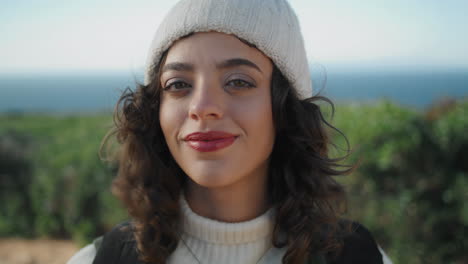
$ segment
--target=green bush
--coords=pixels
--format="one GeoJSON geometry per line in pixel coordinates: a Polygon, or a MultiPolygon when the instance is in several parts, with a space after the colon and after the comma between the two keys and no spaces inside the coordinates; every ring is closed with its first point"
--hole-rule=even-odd
{"type": "MultiPolygon", "coordinates": [[[[30,139],[30,155],[23,160],[29,165],[28,178],[28,185],[24,187],[22,191],[11,190],[6,198],[6,204],[16,205],[19,201],[27,200],[31,208],[30,213],[24,210],[16,210],[15,214],[9,213],[8,220],[1,222],[0,235],[45,236],[67,238],[72,238],[82,243],[88,242],[93,238],[107,230],[117,222],[125,218],[124,211],[110,193],[110,184],[113,177],[113,169],[99,160],[98,153],[101,140],[111,125],[111,115],[77,116],[15,115],[0,117],[0,138],[5,139],[8,135],[8,131],[14,130],[17,135],[27,135],[30,139]],[[18,225],[24,219],[28,220],[27,229],[18,225]]],[[[9,168],[15,164],[11,163],[3,165],[0,169],[9,168]]],[[[15,178],[14,174],[10,174],[7,178],[15,178]]],[[[2,208],[2,215],[8,213],[2,208]]]]}
{"type": "Polygon", "coordinates": [[[355,149],[352,161],[359,163],[359,168],[343,182],[347,184],[350,194],[350,208],[349,213],[352,218],[358,219],[371,229],[392,258],[397,263],[457,263],[468,260],[468,226],[466,201],[468,197],[468,102],[453,103],[436,106],[424,113],[404,109],[389,102],[384,102],[376,105],[358,106],[347,106],[340,110],[346,112],[336,123],[349,138],[355,149]]]}
{"type": "Polygon", "coordinates": [[[30,227],[33,223],[34,214],[32,208],[32,201],[30,194],[31,181],[33,177],[32,170],[30,147],[31,142],[27,136],[11,131],[5,131],[0,139],[0,202],[1,206],[0,215],[0,234],[9,235],[14,235],[19,232],[26,236],[31,236],[30,227]]]}

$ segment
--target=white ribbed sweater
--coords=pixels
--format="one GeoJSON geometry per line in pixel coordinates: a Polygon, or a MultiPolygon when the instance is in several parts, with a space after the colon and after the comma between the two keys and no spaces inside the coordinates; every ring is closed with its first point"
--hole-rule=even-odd
{"type": "MultiPolygon", "coordinates": [[[[180,242],[177,248],[170,258],[167,264],[189,264],[193,263],[198,264],[196,257],[200,260],[201,264],[219,263],[228,264],[240,263],[245,264],[253,264],[257,263],[266,264],[279,264],[286,251],[286,248],[279,249],[272,247],[271,240],[274,218],[274,209],[270,209],[262,215],[249,221],[237,223],[229,223],[221,222],[203,217],[196,214],[189,207],[185,199],[181,199],[182,219],[183,233],[182,238],[184,242],[180,242]],[[188,248],[190,248],[196,258],[192,254],[188,248]]],[[[96,248],[92,244],[85,247],[75,254],[66,264],[92,264],[96,253],[96,248]]],[[[384,264],[392,264],[392,262],[379,246],[379,249],[382,254],[384,264]]]]}
{"type": "Polygon", "coordinates": [[[169,264],[182,263],[198,263],[196,258],[203,264],[215,263],[232,264],[244,263],[248,264],[263,263],[281,263],[281,259],[286,251],[272,247],[273,215],[275,210],[271,209],[258,217],[245,222],[235,223],[226,223],[206,218],[196,214],[189,207],[185,199],[181,199],[183,235],[180,243],[168,262],[169,264]]]}
{"type": "MultiPolygon", "coordinates": [[[[236,264],[240,263],[247,264],[265,263],[272,264],[281,263],[281,260],[287,249],[279,249],[272,247],[272,238],[274,209],[269,209],[268,211],[254,219],[248,221],[236,223],[230,223],[222,222],[206,218],[196,214],[190,208],[185,199],[181,198],[182,227],[183,231],[182,237],[183,241],[180,241],[177,248],[168,260],[168,264],[194,263],[198,264],[197,258],[201,264],[221,263],[226,264],[236,264]]],[[[96,254],[96,250],[93,245],[88,245],[72,257],[67,264],[91,264],[96,254]]]]}

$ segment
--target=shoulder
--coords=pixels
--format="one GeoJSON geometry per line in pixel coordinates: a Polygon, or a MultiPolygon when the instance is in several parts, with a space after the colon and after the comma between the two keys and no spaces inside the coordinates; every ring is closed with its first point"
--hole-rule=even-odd
{"type": "Polygon", "coordinates": [[[138,259],[138,255],[136,246],[136,242],[133,235],[133,226],[130,221],[126,221],[116,226],[110,231],[104,235],[101,242],[97,246],[97,251],[96,256],[93,263],[127,263],[127,259],[134,263],[138,259]]]}
{"type": "Polygon", "coordinates": [[[75,254],[70,258],[66,264],[92,264],[96,254],[96,249],[94,245],[93,244],[89,244],[81,249],[75,254]]]}
{"type": "Polygon", "coordinates": [[[360,223],[347,220],[343,220],[340,222],[343,226],[347,226],[351,229],[344,235],[343,240],[344,244],[342,250],[335,256],[331,253],[327,254],[328,263],[333,264],[345,264],[349,263],[372,264],[383,264],[383,257],[375,240],[369,230],[360,223]]]}
{"type": "Polygon", "coordinates": [[[134,242],[132,232],[132,224],[128,221],[116,226],[110,231],[103,236],[97,238],[90,244],[84,247],[71,257],[67,264],[81,264],[104,263],[119,263],[122,252],[127,251],[133,252],[136,248],[134,242]]]}
{"type": "Polygon", "coordinates": [[[133,225],[131,221],[125,221],[115,226],[108,232],[103,236],[102,242],[98,244],[98,247],[101,248],[108,246],[112,244],[130,243],[134,242],[133,233],[133,225]]]}

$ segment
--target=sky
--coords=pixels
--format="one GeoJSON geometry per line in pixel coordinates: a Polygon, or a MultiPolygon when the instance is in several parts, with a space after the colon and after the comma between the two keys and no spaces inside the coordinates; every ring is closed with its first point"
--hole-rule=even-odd
{"type": "MultiPolygon", "coordinates": [[[[468,1],[464,0],[325,0],[290,0],[291,5],[296,11],[300,21],[310,65],[325,65],[376,67],[416,67],[457,68],[468,69],[468,17],[466,13],[468,9],[468,1]]],[[[81,0],[77,1],[49,0],[16,0],[3,2],[0,11],[0,73],[21,72],[98,71],[109,71],[120,70],[138,72],[144,66],[147,51],[157,26],[175,1],[155,0],[81,0]]]]}

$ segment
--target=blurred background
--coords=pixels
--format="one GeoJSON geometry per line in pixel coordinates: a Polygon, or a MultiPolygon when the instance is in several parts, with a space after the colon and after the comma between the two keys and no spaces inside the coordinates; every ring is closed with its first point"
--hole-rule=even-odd
{"type": "MultiPolygon", "coordinates": [[[[468,37],[466,33],[468,1],[460,0],[437,1],[405,0],[341,1],[289,0],[299,17],[307,49],[315,93],[327,96],[335,102],[336,110],[331,122],[348,136],[353,152],[347,162],[361,164],[357,172],[339,179],[349,191],[349,208],[346,217],[356,220],[367,226],[394,263],[468,263],[468,145],[468,37]]],[[[112,125],[112,110],[121,91],[142,80],[146,53],[156,28],[174,1],[144,0],[131,1],[109,0],[90,1],[18,0],[2,2],[0,13],[0,200],[0,263],[64,263],[75,251],[125,218],[126,214],[108,189],[116,169],[98,159],[98,151],[102,138],[112,125]]],[[[342,147],[346,147],[342,137],[334,134],[335,142],[342,147]]],[[[333,151],[333,155],[344,155],[339,149],[333,151]]],[[[325,111],[330,112],[330,107],[324,104],[325,111]]]]}

